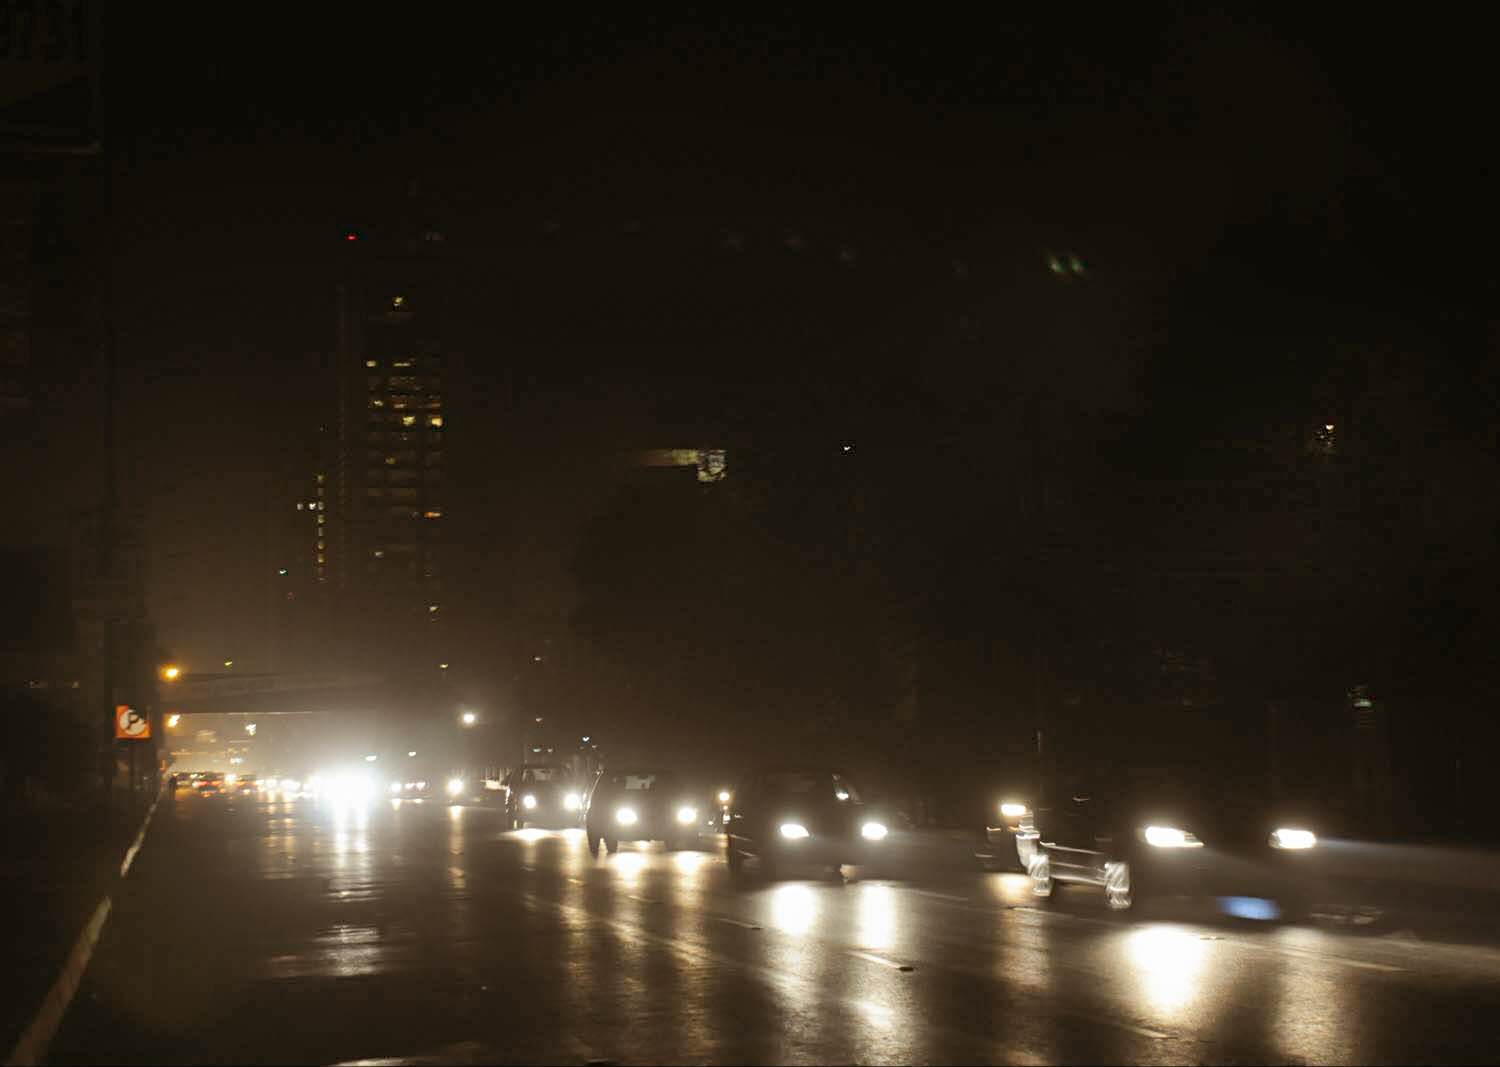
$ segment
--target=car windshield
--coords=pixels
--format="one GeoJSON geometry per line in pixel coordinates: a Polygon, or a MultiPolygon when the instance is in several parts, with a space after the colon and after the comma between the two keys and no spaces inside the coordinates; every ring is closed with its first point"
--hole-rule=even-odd
{"type": "Polygon", "coordinates": [[[611,781],[619,790],[630,792],[645,792],[669,790],[675,787],[675,781],[671,776],[658,772],[638,772],[614,776],[611,781]]]}
{"type": "Polygon", "coordinates": [[[552,783],[561,781],[564,777],[562,768],[548,767],[533,767],[527,769],[523,780],[533,783],[552,783]]]}

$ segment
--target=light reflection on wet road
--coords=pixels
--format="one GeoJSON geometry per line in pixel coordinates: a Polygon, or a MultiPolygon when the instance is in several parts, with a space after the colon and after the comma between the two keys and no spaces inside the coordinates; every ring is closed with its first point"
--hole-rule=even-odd
{"type": "Polygon", "coordinates": [[[581,832],[502,831],[496,811],[428,804],[325,805],[307,799],[218,802],[182,796],[159,813],[52,1054],[58,1062],[565,1062],[1193,1062],[1238,1061],[1491,1062],[1500,1050],[1500,952],[1385,940],[1311,927],[1115,920],[1084,893],[1038,908],[1023,876],[953,872],[923,880],[763,880],[730,878],[716,840],[688,853],[626,844],[616,856],[589,856],[581,832]]]}

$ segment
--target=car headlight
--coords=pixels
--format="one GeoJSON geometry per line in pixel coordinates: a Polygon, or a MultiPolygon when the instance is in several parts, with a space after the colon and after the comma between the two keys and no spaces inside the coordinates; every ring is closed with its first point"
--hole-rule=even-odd
{"type": "Polygon", "coordinates": [[[537,798],[532,794],[527,794],[522,797],[522,806],[528,810],[534,810],[537,806],[537,798]]]}
{"type": "Polygon", "coordinates": [[[622,825],[634,825],[637,821],[637,814],[633,808],[627,807],[620,807],[616,813],[616,820],[622,825]]]}
{"type": "Polygon", "coordinates": [[[779,830],[782,837],[793,840],[800,839],[804,839],[810,836],[806,827],[801,824],[792,822],[780,824],[779,830]]]}
{"type": "Polygon", "coordinates": [[[464,781],[459,778],[451,778],[446,784],[446,790],[449,796],[456,796],[463,792],[465,785],[464,781]]]}
{"type": "Polygon", "coordinates": [[[233,773],[229,773],[224,777],[225,784],[233,785],[237,780],[237,775],[233,773]]]}
{"type": "Polygon", "coordinates": [[[1304,829],[1292,828],[1277,828],[1270,836],[1269,844],[1274,848],[1290,850],[1303,850],[1313,848],[1317,843],[1316,835],[1312,832],[1304,829]]]}
{"type": "Polygon", "coordinates": [[[1145,841],[1151,846],[1161,848],[1195,848],[1202,847],[1202,843],[1192,834],[1173,827],[1153,826],[1145,827],[1143,834],[1145,841]]]}
{"type": "Polygon", "coordinates": [[[697,818],[697,809],[690,806],[684,806],[679,808],[676,814],[678,824],[686,825],[694,823],[697,818]]]}
{"type": "Polygon", "coordinates": [[[1023,816],[1027,813],[1027,806],[1021,803],[1011,802],[1001,803],[999,810],[1002,816],[1008,818],[1019,818],[1023,816]]]}
{"type": "Polygon", "coordinates": [[[417,790],[426,790],[429,784],[424,780],[420,780],[415,783],[417,790]]]}
{"type": "Polygon", "coordinates": [[[389,783],[389,792],[393,794],[400,794],[402,790],[402,784],[398,781],[393,781],[389,783]]]}
{"type": "Polygon", "coordinates": [[[574,793],[569,793],[564,798],[564,808],[569,811],[577,811],[580,805],[581,800],[578,794],[574,793]]]}
{"type": "Polygon", "coordinates": [[[881,822],[871,820],[864,823],[861,828],[861,836],[867,840],[874,841],[884,840],[888,833],[888,828],[881,822]]]}

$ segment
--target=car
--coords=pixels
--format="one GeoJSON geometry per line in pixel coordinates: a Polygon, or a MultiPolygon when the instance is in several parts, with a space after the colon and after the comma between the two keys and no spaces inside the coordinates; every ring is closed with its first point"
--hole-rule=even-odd
{"type": "Polygon", "coordinates": [[[845,864],[866,864],[884,859],[885,841],[893,822],[888,815],[866,806],[848,774],[826,767],[767,770],[748,777],[733,793],[726,846],[729,870],[739,873],[749,858],[756,859],[763,875],[769,877],[785,866],[815,866],[834,870],[845,864]]]}
{"type": "Polygon", "coordinates": [[[700,826],[708,817],[705,803],[688,792],[672,772],[654,769],[625,769],[616,771],[607,770],[598,777],[586,797],[584,822],[590,853],[596,853],[602,841],[608,853],[616,853],[622,841],[663,841],[671,850],[686,848],[697,844],[700,826]]]}
{"type": "Polygon", "coordinates": [[[981,865],[987,869],[1028,871],[1036,840],[1035,812],[1026,792],[1013,788],[998,790],[996,799],[985,806],[975,854],[981,865]]]}
{"type": "Polygon", "coordinates": [[[1169,896],[1216,897],[1230,914],[1253,918],[1295,917],[1305,911],[1316,884],[1317,818],[1303,806],[1237,802],[1208,785],[1198,790],[1167,782],[1144,788],[1071,788],[1026,821],[1036,835],[1028,867],[1034,897],[1051,898],[1060,884],[1102,888],[1107,908],[1122,913],[1137,910],[1144,900],[1169,896]]]}
{"type": "Polygon", "coordinates": [[[205,772],[196,776],[193,784],[196,795],[202,797],[219,797],[225,795],[228,790],[225,775],[217,772],[205,772]]]}
{"type": "Polygon", "coordinates": [[[387,794],[390,799],[397,800],[423,800],[430,799],[433,794],[433,783],[422,777],[415,777],[402,780],[392,780],[388,786],[387,794]]]}
{"type": "Polygon", "coordinates": [[[233,776],[233,794],[237,796],[255,796],[259,791],[260,787],[258,777],[253,774],[241,774],[233,776]]]}
{"type": "Polygon", "coordinates": [[[512,830],[531,826],[544,826],[554,828],[576,827],[580,822],[583,803],[582,791],[576,783],[570,770],[561,764],[527,764],[512,772],[506,781],[506,818],[512,830]]]}

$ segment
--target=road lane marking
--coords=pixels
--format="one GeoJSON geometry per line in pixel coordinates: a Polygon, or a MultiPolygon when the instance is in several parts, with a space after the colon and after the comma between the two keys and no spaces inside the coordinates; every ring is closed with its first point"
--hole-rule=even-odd
{"type": "Polygon", "coordinates": [[[133,842],[125,854],[120,870],[121,879],[126,876],[136,856],[143,845],[146,833],[160,798],[160,792],[153,801],[133,842]]]}
{"type": "Polygon", "coordinates": [[[565,880],[572,884],[581,886],[586,884],[584,880],[576,877],[569,877],[565,880]]]}
{"type": "Polygon", "coordinates": [[[926,890],[914,889],[910,891],[916,895],[928,898],[963,904],[967,906],[971,902],[969,897],[926,890]]]}
{"type": "Polygon", "coordinates": [[[654,904],[659,902],[658,899],[646,897],[636,894],[627,894],[628,899],[647,904],[654,904]]]}
{"type": "Polygon", "coordinates": [[[745,929],[752,930],[763,930],[761,925],[724,916],[717,915],[713,915],[709,917],[714,921],[725,923],[745,929]]]}
{"type": "Polygon", "coordinates": [[[111,899],[106,896],[100,902],[72,949],[62,969],[35,1017],[17,1042],[6,1061],[7,1065],[32,1065],[44,1062],[48,1048],[80,984],[112,907],[111,899]]]}
{"type": "Polygon", "coordinates": [[[902,972],[911,972],[915,970],[914,966],[893,960],[874,954],[856,950],[850,950],[848,955],[902,972]]]}
{"type": "Polygon", "coordinates": [[[466,874],[463,869],[456,867],[450,867],[448,870],[451,875],[460,878],[465,878],[466,874]]]}

